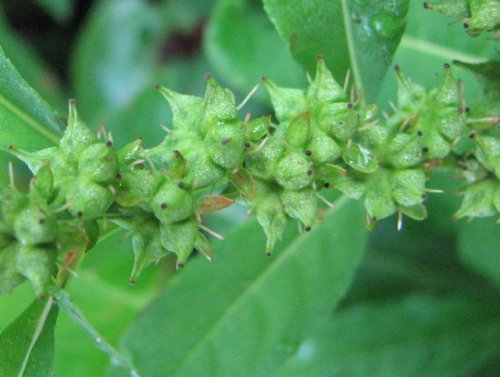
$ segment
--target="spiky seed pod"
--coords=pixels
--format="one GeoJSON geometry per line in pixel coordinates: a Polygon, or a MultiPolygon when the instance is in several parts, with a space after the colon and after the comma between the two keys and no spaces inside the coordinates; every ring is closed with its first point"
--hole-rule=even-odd
{"type": "Polygon", "coordinates": [[[461,87],[446,64],[443,83],[438,89],[427,90],[412,82],[396,69],[399,84],[397,105],[387,121],[377,123],[375,108],[348,97],[319,57],[315,77],[306,90],[281,88],[268,79],[263,79],[275,109],[277,124],[272,124],[269,116],[251,120],[239,120],[233,94],[208,76],[204,98],[179,94],[157,86],[173,108],[173,124],[162,143],[146,151],[138,139],[115,153],[111,140],[101,143],[79,118],[74,102],[70,102],[68,127],[59,146],[32,153],[10,148],[11,152],[27,163],[36,176],[31,183],[29,193],[21,193],[13,187],[0,191],[0,291],[8,292],[25,278],[30,279],[38,295],[43,295],[54,276],[57,254],[71,249],[85,251],[94,246],[100,232],[100,220],[108,220],[129,231],[136,257],[130,280],[133,284],[143,269],[171,252],[176,254],[178,268],[182,267],[195,248],[210,260],[212,256],[208,239],[199,229],[217,235],[203,225],[203,216],[233,204],[235,199],[243,199],[251,208],[267,236],[266,253],[270,254],[284,231],[289,218],[298,219],[309,232],[316,221],[319,198],[328,201],[318,192],[325,188],[337,189],[352,198],[364,200],[367,225],[372,228],[378,220],[397,213],[422,221],[428,214],[423,203],[427,198],[425,183],[431,171],[452,153],[459,159],[467,183],[462,190],[464,200],[456,218],[498,215],[500,207],[499,161],[500,147],[494,129],[495,117],[487,117],[486,127],[477,125],[481,119],[471,122],[474,132],[467,131],[467,116],[461,87]],[[467,133],[473,141],[467,139],[472,153],[457,153],[467,133]],[[218,184],[227,184],[221,195],[212,195],[211,189],[218,184]]]}

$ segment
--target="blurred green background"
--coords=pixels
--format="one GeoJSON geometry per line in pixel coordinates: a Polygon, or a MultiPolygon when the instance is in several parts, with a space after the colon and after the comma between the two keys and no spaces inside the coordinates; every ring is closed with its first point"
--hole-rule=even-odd
{"type": "MultiPolygon", "coordinates": [[[[292,57],[258,0],[25,0],[3,0],[0,4],[0,45],[25,79],[51,106],[64,115],[68,98],[76,98],[83,119],[95,130],[104,121],[119,146],[142,135],[147,147],[157,144],[165,135],[160,125],[169,125],[171,114],[165,100],[152,88],[157,82],[179,92],[202,95],[205,86],[204,73],[209,72],[236,93],[237,101],[241,101],[263,74],[283,86],[303,87],[306,83],[303,69],[292,57]]],[[[445,195],[431,195],[429,202],[429,219],[421,224],[406,219],[402,232],[397,232],[394,218],[382,221],[370,237],[367,249],[352,285],[338,308],[306,334],[282,344],[288,360],[275,375],[288,376],[418,376],[500,376],[499,300],[500,274],[500,234],[493,218],[455,223],[450,220],[460,201],[454,194],[461,182],[445,172],[434,177],[428,186],[444,188],[445,195]]],[[[133,257],[129,242],[120,231],[103,240],[88,255],[69,287],[73,300],[107,340],[116,345],[133,319],[146,307],[146,313],[154,312],[163,301],[178,300],[185,304],[176,316],[192,315],[202,308],[195,302],[186,301],[179,287],[190,283],[189,277],[199,273],[207,280],[191,289],[209,297],[212,305],[232,305],[219,298],[225,293],[210,287],[218,279],[230,279],[229,271],[247,268],[241,265],[229,265],[223,256],[238,253],[253,253],[254,259],[245,263],[261,263],[254,258],[263,258],[264,240],[259,236],[244,250],[221,250],[220,273],[197,258],[183,272],[175,273],[174,258],[166,258],[158,266],[149,268],[134,288],[127,283],[133,257]],[[148,307],[159,293],[160,300],[148,307]]],[[[419,1],[413,1],[409,13],[407,31],[393,59],[416,82],[432,87],[438,83],[442,65],[454,59],[477,62],[497,56],[494,45],[482,37],[475,39],[465,36],[460,24],[448,25],[449,20],[440,15],[425,11],[419,1]]],[[[106,376],[109,368],[109,358],[97,349],[80,328],[61,313],[56,328],[55,372],[57,376],[106,376]]],[[[209,226],[229,236],[235,246],[248,241],[240,229],[245,220],[246,209],[238,206],[210,218],[209,226]]],[[[29,286],[25,283],[10,296],[0,296],[0,332],[32,301],[33,295],[29,286]]],[[[396,90],[394,77],[389,72],[378,95],[377,104],[383,109],[389,109],[388,100],[395,101],[396,90]]],[[[261,89],[244,110],[256,117],[271,112],[267,95],[261,89]]],[[[479,87],[470,73],[457,67],[455,73],[465,82],[467,102],[472,105],[478,100],[479,87]]],[[[183,329],[178,329],[170,343],[182,343],[183,329]]],[[[320,247],[321,239],[312,237],[308,248],[320,247]]],[[[26,169],[16,162],[16,169],[21,181],[26,169]]],[[[0,162],[3,167],[11,158],[2,152],[0,162]]],[[[329,286],[317,294],[328,300],[329,286]]],[[[126,349],[134,329],[122,341],[126,349]]],[[[1,178],[5,180],[7,168],[2,168],[1,178]]],[[[181,323],[173,313],[172,324],[181,323]]],[[[210,369],[207,375],[218,375],[210,369]]],[[[291,236],[290,244],[298,242],[291,236]]]]}

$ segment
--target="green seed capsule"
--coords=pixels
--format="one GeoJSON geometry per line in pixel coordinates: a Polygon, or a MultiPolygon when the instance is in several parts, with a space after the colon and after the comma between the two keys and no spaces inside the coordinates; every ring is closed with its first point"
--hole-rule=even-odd
{"type": "Polygon", "coordinates": [[[350,104],[343,102],[338,103],[333,103],[322,106],[318,115],[317,120],[319,122],[321,129],[329,135],[340,141],[346,141],[352,137],[359,124],[359,117],[356,111],[349,107],[350,104]]]}
{"type": "Polygon", "coordinates": [[[183,221],[190,217],[194,214],[194,200],[190,192],[180,188],[178,184],[170,180],[166,180],[160,187],[158,191],[149,202],[149,205],[156,217],[163,223],[170,223],[183,221]]]}
{"type": "Polygon", "coordinates": [[[306,112],[299,115],[292,120],[288,126],[285,134],[285,138],[287,142],[290,146],[303,149],[309,142],[311,135],[311,124],[310,117],[309,113],[306,112]]]}
{"type": "Polygon", "coordinates": [[[115,181],[118,170],[118,158],[116,153],[112,150],[111,146],[99,143],[90,146],[84,149],[78,158],[78,169],[80,174],[90,180],[97,183],[107,184],[115,181]]]}
{"type": "Polygon", "coordinates": [[[225,173],[223,169],[211,160],[207,153],[200,153],[199,158],[194,160],[190,160],[190,168],[189,173],[186,178],[186,182],[192,182],[191,185],[192,189],[196,189],[206,187],[217,183],[223,178],[225,173]]]}
{"type": "Polygon", "coordinates": [[[243,130],[240,124],[225,124],[223,125],[217,125],[209,129],[205,141],[205,146],[212,161],[221,167],[229,170],[241,165],[244,154],[244,139],[243,130]]]}
{"type": "Polygon", "coordinates": [[[468,34],[475,37],[484,31],[497,31],[500,26],[500,2],[497,0],[469,0],[469,4],[471,16],[470,18],[464,20],[464,26],[468,34]]]}
{"type": "Polygon", "coordinates": [[[395,201],[403,206],[410,207],[421,203],[425,198],[425,183],[426,179],[425,174],[422,169],[410,169],[408,170],[401,170],[393,173],[393,196],[395,201]]]}
{"type": "Polygon", "coordinates": [[[493,137],[485,136],[476,136],[474,139],[478,147],[475,152],[475,155],[479,162],[488,170],[494,173],[497,178],[500,179],[500,140],[493,137]]]}
{"type": "Polygon", "coordinates": [[[362,144],[371,149],[375,149],[383,144],[389,139],[390,135],[389,128],[378,125],[374,125],[359,131],[359,133],[362,138],[363,142],[362,144]]]}
{"type": "Polygon", "coordinates": [[[422,137],[422,152],[425,159],[441,159],[445,157],[450,153],[451,149],[451,143],[442,136],[437,132],[425,132],[424,130],[424,134],[422,137]]]}
{"type": "Polygon", "coordinates": [[[424,107],[427,93],[425,88],[415,83],[409,78],[404,76],[400,70],[399,66],[395,66],[395,72],[398,86],[397,95],[397,101],[399,109],[405,113],[410,114],[419,114],[424,107]]]}
{"type": "Polygon", "coordinates": [[[105,214],[113,202],[114,198],[113,194],[109,189],[82,177],[81,177],[72,182],[67,192],[67,201],[69,205],[69,210],[72,215],[83,220],[89,220],[97,218],[105,214]]]}
{"type": "Polygon", "coordinates": [[[16,255],[18,246],[15,242],[11,242],[8,246],[3,247],[0,251],[0,294],[10,294],[13,289],[24,281],[24,277],[18,273],[17,268],[17,259],[16,255]]]}
{"type": "Polygon", "coordinates": [[[264,184],[258,183],[256,194],[253,204],[257,220],[264,230],[267,237],[266,248],[266,254],[271,255],[276,243],[281,237],[287,225],[287,219],[281,201],[279,194],[269,189],[264,184]]]}
{"type": "Polygon", "coordinates": [[[386,163],[396,168],[407,168],[415,166],[421,163],[424,159],[424,154],[422,150],[422,143],[421,136],[404,133],[399,133],[382,148],[383,149],[384,159],[386,163]]]}
{"type": "Polygon", "coordinates": [[[72,250],[75,251],[77,250],[83,252],[90,250],[97,242],[99,235],[99,227],[96,220],[85,222],[83,227],[79,224],[69,224],[65,222],[60,222],[58,225],[57,239],[55,243],[59,254],[72,250]]]}
{"type": "Polygon", "coordinates": [[[456,108],[461,105],[462,97],[460,86],[459,82],[454,79],[451,68],[449,64],[445,64],[444,69],[444,78],[442,83],[438,91],[437,97],[436,99],[438,103],[444,106],[452,106],[456,108]]]}
{"type": "Polygon", "coordinates": [[[470,15],[469,5],[468,4],[469,0],[442,0],[437,3],[424,2],[424,8],[434,10],[443,14],[447,16],[453,17],[458,19],[461,18],[469,17],[470,15]]]}
{"type": "Polygon", "coordinates": [[[293,119],[299,114],[307,111],[306,100],[305,95],[303,90],[278,87],[275,83],[265,77],[263,81],[271,99],[276,116],[281,122],[293,119]]]}
{"type": "Polygon", "coordinates": [[[65,131],[63,136],[60,141],[60,149],[66,154],[75,156],[79,156],[83,150],[93,144],[99,143],[96,136],[83,122],[80,118],[76,108],[76,104],[74,100],[70,100],[69,105],[68,127],[65,131]]]}
{"type": "Polygon", "coordinates": [[[142,202],[149,202],[156,193],[161,185],[165,180],[165,176],[156,172],[144,169],[128,169],[130,170],[125,170],[120,173],[120,189],[117,195],[117,203],[125,207],[132,207],[137,205],[142,202]]]}
{"type": "Polygon", "coordinates": [[[275,175],[275,170],[286,149],[284,143],[283,143],[275,138],[270,138],[260,150],[246,156],[245,163],[247,169],[252,176],[266,180],[273,180],[275,175]]]}
{"type": "Polygon", "coordinates": [[[200,123],[200,119],[202,115],[203,103],[202,98],[178,93],[172,91],[162,86],[157,86],[157,88],[160,92],[167,100],[171,107],[173,115],[173,127],[178,130],[182,129],[191,130],[199,130],[201,126],[200,123]]]}
{"type": "Polygon", "coordinates": [[[23,208],[27,206],[29,201],[27,195],[16,190],[8,188],[1,190],[1,205],[2,217],[5,224],[10,230],[14,225],[14,224],[23,208]]]}
{"type": "Polygon", "coordinates": [[[293,190],[286,190],[281,193],[281,198],[284,210],[290,217],[297,219],[303,223],[306,229],[311,229],[314,223],[317,213],[317,197],[312,189],[304,189],[299,191],[293,190]]]}
{"type": "Polygon", "coordinates": [[[317,61],[317,65],[315,79],[310,85],[307,91],[307,96],[310,103],[315,103],[322,104],[328,102],[336,102],[345,101],[346,97],[342,88],[333,77],[333,76],[326,66],[324,59],[320,56],[317,61]]]}
{"type": "Polygon", "coordinates": [[[17,248],[16,259],[16,266],[17,272],[27,278],[31,283],[36,293],[40,296],[44,296],[47,288],[51,282],[51,278],[56,272],[56,249],[47,248],[24,246],[20,246],[17,248]]]}
{"type": "Polygon", "coordinates": [[[340,146],[331,138],[325,133],[320,130],[315,130],[308,145],[305,150],[310,152],[310,157],[314,163],[319,164],[329,162],[333,162],[340,156],[341,152],[340,146]]]}
{"type": "Polygon", "coordinates": [[[162,247],[160,233],[157,224],[149,223],[145,223],[147,229],[151,229],[151,231],[144,230],[141,232],[135,232],[132,238],[132,242],[134,254],[134,263],[129,282],[135,284],[139,276],[144,269],[151,264],[156,262],[167,254],[167,251],[162,247]]]}
{"type": "Polygon", "coordinates": [[[211,77],[207,78],[207,87],[203,101],[204,109],[204,115],[201,128],[202,132],[206,132],[212,128],[221,125],[221,123],[229,123],[229,124],[238,122],[234,96],[231,91],[223,88],[218,84],[216,80],[211,77]]]}
{"type": "Polygon", "coordinates": [[[311,185],[313,178],[312,162],[302,153],[298,152],[292,152],[284,156],[278,163],[275,174],[276,181],[283,187],[288,189],[297,190],[305,187],[311,185]]]}
{"type": "Polygon", "coordinates": [[[198,237],[198,225],[195,219],[192,218],[185,221],[173,224],[161,224],[161,239],[163,247],[168,250],[175,253],[177,256],[177,268],[182,268],[193,250],[198,237]]]}
{"type": "Polygon", "coordinates": [[[34,192],[41,198],[45,201],[49,201],[52,197],[54,193],[54,181],[52,171],[48,165],[43,165],[38,171],[38,172],[31,182],[31,191],[34,192]]]}
{"type": "Polygon", "coordinates": [[[465,217],[484,217],[498,215],[499,211],[500,197],[500,182],[496,179],[486,179],[486,180],[478,182],[468,186],[463,192],[464,197],[460,208],[454,216],[459,219],[465,217]]]}
{"type": "Polygon", "coordinates": [[[393,184],[390,170],[380,169],[376,172],[367,177],[366,188],[365,202],[364,202],[367,213],[372,222],[382,219],[391,215],[397,211],[397,207],[393,199],[393,184]]]}
{"type": "Polygon", "coordinates": [[[42,208],[31,204],[30,206],[22,210],[19,214],[14,224],[14,233],[18,241],[23,245],[27,246],[44,244],[53,242],[56,239],[58,230],[56,219],[54,215],[46,208],[42,208]]]}

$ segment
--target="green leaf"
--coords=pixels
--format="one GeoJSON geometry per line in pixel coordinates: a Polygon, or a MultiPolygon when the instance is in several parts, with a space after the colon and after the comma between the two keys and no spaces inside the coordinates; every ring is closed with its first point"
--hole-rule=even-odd
{"type": "Polygon", "coordinates": [[[18,147],[31,151],[51,146],[55,143],[58,143],[63,127],[62,119],[55,113],[50,108],[24,80],[0,48],[0,147],[5,149],[8,145],[13,144],[18,147]]]}
{"type": "Polygon", "coordinates": [[[116,365],[119,366],[125,370],[128,376],[135,377],[139,377],[139,375],[128,359],[102,338],[102,336],[95,330],[82,313],[71,301],[70,298],[69,293],[61,289],[51,289],[51,293],[61,310],[80,326],[94,342],[97,347],[110,356],[112,365],[116,365]]]}
{"type": "Polygon", "coordinates": [[[37,376],[42,377],[52,375],[52,366],[54,354],[54,329],[58,312],[57,307],[53,306],[54,301],[50,298],[45,301],[36,300],[8,327],[0,334],[0,376],[3,377],[24,377],[37,376]]]}
{"type": "Polygon", "coordinates": [[[500,271],[498,267],[500,266],[500,233],[497,225],[493,219],[487,218],[485,219],[476,219],[469,223],[463,223],[459,225],[457,237],[458,249],[462,262],[473,270],[489,278],[500,288],[500,271]]]}
{"type": "Polygon", "coordinates": [[[490,306],[456,297],[439,298],[430,296],[411,296],[404,299],[380,304],[362,304],[337,312],[330,321],[321,326],[301,343],[298,349],[276,376],[288,377],[353,376],[389,376],[393,377],[404,376],[464,376],[500,352],[500,324],[498,314],[498,307],[490,306]]]}
{"type": "MultiPolygon", "coordinates": [[[[12,145],[25,150],[33,151],[52,146],[57,143],[64,127],[62,118],[50,108],[48,104],[29,86],[6,56],[2,48],[0,46],[0,182],[8,183],[7,168],[7,162],[17,159],[7,153],[7,146],[12,145]]],[[[17,164],[16,170],[23,165],[17,164]]]]}
{"type": "MultiPolygon", "coordinates": [[[[362,222],[362,210],[359,203],[340,200],[336,209],[327,213],[323,223],[299,238],[295,238],[293,232],[288,231],[272,258],[263,256],[265,237],[254,220],[243,226],[224,241],[215,245],[213,265],[199,259],[189,263],[183,272],[174,277],[166,292],[134,321],[123,339],[123,348],[130,354],[139,371],[146,376],[246,376],[271,375],[297,348],[307,330],[331,311],[348,287],[363,253],[367,232],[362,222]]],[[[115,369],[111,375],[120,376],[120,371],[115,369]]]]}
{"type": "Polygon", "coordinates": [[[263,10],[261,4],[247,0],[224,0],[218,2],[217,6],[212,13],[206,32],[205,43],[205,49],[217,73],[239,90],[246,93],[258,82],[261,76],[265,76],[284,86],[304,86],[305,78],[302,68],[294,61],[288,50],[263,10]]]}
{"type": "Polygon", "coordinates": [[[341,1],[322,0],[313,2],[307,2],[299,0],[264,0],[265,8],[281,35],[286,40],[293,55],[310,73],[314,72],[315,57],[320,54],[324,56],[328,67],[333,73],[337,81],[343,82],[347,69],[351,68],[358,88],[362,90],[367,101],[373,101],[378,93],[387,69],[405,28],[409,0],[400,0],[388,2],[383,0],[341,1]]]}

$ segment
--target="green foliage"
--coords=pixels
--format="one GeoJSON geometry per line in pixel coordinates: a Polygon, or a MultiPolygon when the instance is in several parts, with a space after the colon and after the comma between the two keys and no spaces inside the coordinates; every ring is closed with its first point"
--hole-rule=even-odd
{"type": "Polygon", "coordinates": [[[0,364],[2,368],[0,371],[0,376],[5,377],[30,376],[49,376],[53,374],[54,340],[54,329],[58,312],[58,308],[54,305],[51,299],[46,302],[39,301],[35,301],[7,328],[2,333],[0,337],[0,345],[2,352],[0,355],[0,364]]]}
{"type": "Polygon", "coordinates": [[[320,326],[305,339],[298,350],[275,375],[280,377],[309,376],[367,376],[412,376],[423,375],[428,376],[461,375],[465,372],[472,372],[486,360],[496,357],[499,349],[495,344],[500,338],[500,330],[494,307],[452,296],[436,303],[433,298],[425,296],[410,296],[402,300],[393,300],[383,304],[361,304],[339,311],[336,316],[320,326]]]}
{"type": "MultiPolygon", "coordinates": [[[[189,376],[196,375],[237,375],[242,376],[273,375],[300,346],[302,337],[319,321],[325,318],[345,293],[363,253],[368,233],[362,225],[361,209],[358,203],[341,199],[337,204],[337,208],[326,213],[323,226],[300,238],[289,228],[273,259],[259,258],[252,254],[243,255],[234,252],[242,242],[255,244],[264,242],[254,220],[215,245],[218,262],[211,266],[197,260],[186,268],[186,273],[173,280],[171,286],[132,325],[125,336],[123,345],[142,375],[152,376],[169,375],[189,376]],[[218,279],[211,279],[215,270],[218,279]],[[191,289],[198,286],[202,291],[191,289]]],[[[111,375],[123,375],[118,368],[111,375]]]]}

